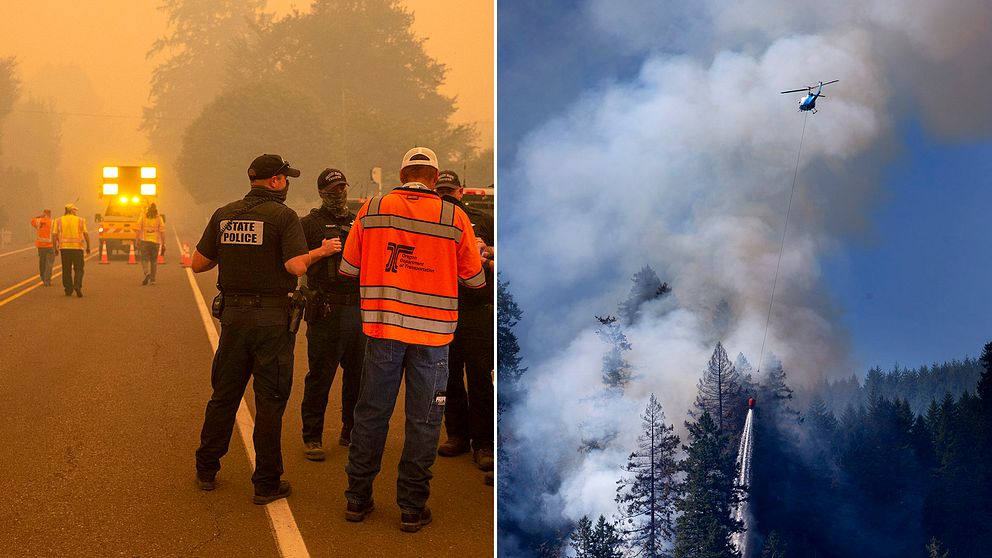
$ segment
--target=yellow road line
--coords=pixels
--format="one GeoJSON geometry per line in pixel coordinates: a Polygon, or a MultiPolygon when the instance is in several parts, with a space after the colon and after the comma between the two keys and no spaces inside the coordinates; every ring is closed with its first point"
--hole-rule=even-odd
{"type": "MultiPolygon", "coordinates": [[[[12,286],[0,291],[0,295],[2,295],[21,286],[30,282],[39,280],[39,277],[31,277],[12,286]]],[[[61,267],[61,263],[53,268],[53,273],[61,267]]]]}
{"type": "MultiPolygon", "coordinates": [[[[0,295],[32,281],[37,281],[36,283],[23,290],[16,293],[7,298],[0,301],[0,307],[1,307],[27,293],[42,285],[41,279],[32,277],[0,292],[0,295]]],[[[55,268],[53,268],[52,280],[53,279],[62,275],[61,271],[55,273],[55,268]]],[[[84,261],[88,260],[95,256],[95,252],[84,257],[84,261]]]]}

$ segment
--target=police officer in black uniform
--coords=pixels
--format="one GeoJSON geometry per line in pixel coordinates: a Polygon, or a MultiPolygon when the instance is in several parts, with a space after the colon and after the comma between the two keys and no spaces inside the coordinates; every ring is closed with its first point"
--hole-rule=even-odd
{"type": "MultiPolygon", "coordinates": [[[[494,464],[493,381],[493,332],[494,284],[491,261],[484,258],[482,267],[486,273],[486,286],[481,289],[469,289],[459,285],[459,308],[457,328],[449,348],[449,369],[445,415],[446,441],[438,447],[438,455],[452,457],[472,450],[474,460],[480,469],[491,472],[494,464]]],[[[473,224],[475,235],[490,247],[494,241],[493,218],[486,213],[462,203],[461,198],[463,191],[458,175],[452,170],[441,171],[435,189],[442,198],[462,208],[473,224]]]]}
{"type": "MultiPolygon", "coordinates": [[[[321,462],[325,457],[322,441],[325,414],[330,389],[339,364],[343,370],[342,387],[342,427],[338,442],[343,446],[350,446],[354,409],[358,399],[366,341],[362,328],[359,284],[358,279],[338,274],[341,256],[340,252],[318,262],[307,270],[306,281],[308,290],[307,331],[309,370],[305,379],[305,389],[301,407],[303,439],[306,459],[321,462]]],[[[343,246],[356,215],[347,207],[348,181],[339,169],[327,168],[318,177],[316,185],[322,201],[321,207],[312,209],[301,221],[308,246],[313,249],[329,238],[338,251],[343,246]]]]}
{"type": "Polygon", "coordinates": [[[284,205],[290,178],[301,174],[279,155],[264,154],[254,159],[247,171],[252,188],[244,198],[226,205],[214,212],[194,252],[191,266],[194,272],[204,272],[218,265],[218,288],[221,293],[214,302],[214,313],[221,320],[222,330],[211,372],[212,396],[206,407],[200,445],[196,452],[197,481],[201,490],[213,490],[221,458],[228,450],[238,409],[249,379],[254,378],[256,410],[253,438],[256,454],[256,467],[252,477],[255,504],[264,504],[288,496],[291,490],[288,482],[280,480],[283,470],[280,441],[282,418],[292,385],[295,333],[290,331],[291,293],[310,264],[335,252],[330,240],[309,252],[298,215],[284,205]]]}

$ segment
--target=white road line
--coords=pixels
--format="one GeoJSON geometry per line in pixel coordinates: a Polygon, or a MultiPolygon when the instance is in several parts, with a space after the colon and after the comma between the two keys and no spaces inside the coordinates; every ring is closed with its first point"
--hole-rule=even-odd
{"type": "Polygon", "coordinates": [[[22,252],[33,249],[36,247],[34,246],[28,246],[28,247],[8,252],[2,253],[0,253],[0,257],[8,256],[14,254],[22,252]]]}
{"type": "MultiPolygon", "coordinates": [[[[265,506],[279,551],[281,556],[288,558],[309,558],[309,554],[286,498],[275,501],[265,506]]],[[[195,280],[192,269],[186,268],[185,270],[199,310],[200,316],[212,348],[216,352],[219,341],[219,336],[202,294],[195,280]]],[[[241,399],[236,420],[240,435],[253,470],[255,466],[255,452],[252,439],[254,421],[248,409],[244,398],[241,399]]],[[[180,255],[182,248],[182,244],[175,230],[173,228],[180,255]]]]}

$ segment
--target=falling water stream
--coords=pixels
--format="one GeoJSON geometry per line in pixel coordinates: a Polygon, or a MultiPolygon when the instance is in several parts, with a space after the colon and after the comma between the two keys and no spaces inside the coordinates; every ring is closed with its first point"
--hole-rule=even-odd
{"type": "MultiPolygon", "coordinates": [[[[737,460],[738,474],[736,478],[736,484],[745,487],[749,486],[751,465],[753,437],[753,409],[749,409],[747,415],[743,432],[741,438],[737,460]]],[[[750,558],[748,545],[750,524],[750,513],[748,500],[744,499],[735,506],[732,515],[733,519],[743,524],[744,531],[732,535],[732,544],[742,558],[750,558]]]]}

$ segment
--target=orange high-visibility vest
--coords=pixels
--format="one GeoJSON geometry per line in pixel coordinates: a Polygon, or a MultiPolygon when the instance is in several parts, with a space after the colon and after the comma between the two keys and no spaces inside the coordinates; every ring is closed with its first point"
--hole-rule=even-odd
{"type": "Polygon", "coordinates": [[[347,239],[339,269],[342,274],[359,277],[363,331],[369,337],[391,339],[411,344],[441,346],[451,342],[457,324],[458,294],[459,283],[471,288],[483,288],[485,280],[471,222],[462,209],[443,200],[433,191],[405,185],[385,195],[372,198],[360,209],[347,239]]]}
{"type": "Polygon", "coordinates": [[[37,217],[32,219],[31,220],[31,225],[38,230],[37,231],[35,246],[39,248],[53,248],[52,235],[52,219],[49,217],[37,217]]]}
{"type": "Polygon", "coordinates": [[[69,214],[58,218],[53,221],[53,233],[59,237],[59,249],[83,249],[84,233],[88,232],[86,227],[85,220],[77,216],[69,214]]]}
{"type": "Polygon", "coordinates": [[[159,233],[165,231],[164,222],[161,215],[158,215],[154,218],[148,218],[145,214],[141,214],[138,222],[139,234],[139,240],[156,243],[159,243],[159,233]]]}

